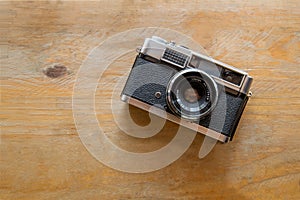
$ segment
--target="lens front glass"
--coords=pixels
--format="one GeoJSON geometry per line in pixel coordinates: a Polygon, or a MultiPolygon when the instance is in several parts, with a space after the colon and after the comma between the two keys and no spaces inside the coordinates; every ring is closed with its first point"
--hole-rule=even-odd
{"type": "Polygon", "coordinates": [[[189,103],[195,103],[201,100],[206,95],[205,90],[202,83],[201,84],[201,80],[198,80],[197,77],[191,77],[187,82],[188,84],[183,85],[180,92],[180,96],[183,96],[184,100],[188,102],[189,103]]]}
{"type": "Polygon", "coordinates": [[[172,79],[168,89],[170,93],[168,101],[168,104],[172,111],[173,111],[182,117],[189,119],[199,119],[203,115],[207,113],[211,108],[212,102],[216,96],[216,89],[214,85],[209,78],[209,81],[206,81],[206,77],[198,71],[189,71],[187,72],[181,72],[181,74],[176,76],[172,79]]]}

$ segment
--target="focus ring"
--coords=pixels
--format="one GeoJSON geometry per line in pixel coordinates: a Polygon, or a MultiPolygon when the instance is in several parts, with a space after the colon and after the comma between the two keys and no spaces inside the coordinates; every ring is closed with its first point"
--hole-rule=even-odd
{"type": "Polygon", "coordinates": [[[185,119],[193,121],[198,120],[203,117],[209,114],[215,107],[217,103],[218,99],[218,93],[217,86],[214,80],[205,72],[198,69],[188,69],[180,71],[173,76],[170,80],[168,84],[166,94],[166,98],[167,104],[170,110],[176,115],[185,119]],[[191,88],[195,90],[199,89],[200,90],[197,94],[199,98],[196,104],[192,103],[185,99],[180,90],[184,90],[184,88],[191,88]],[[195,82],[202,85],[198,87],[192,86],[195,82]],[[203,95],[199,95],[200,92],[203,95]],[[181,85],[185,84],[185,86],[181,85]]]}

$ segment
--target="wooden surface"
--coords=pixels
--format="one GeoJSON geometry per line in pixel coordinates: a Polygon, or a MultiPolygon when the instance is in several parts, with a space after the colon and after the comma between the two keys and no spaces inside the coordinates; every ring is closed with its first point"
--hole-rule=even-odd
{"type": "MultiPolygon", "coordinates": [[[[298,0],[286,1],[271,0],[246,2],[240,1],[148,1],[131,0],[127,1],[81,2],[1,2],[1,120],[0,199],[187,199],[300,199],[300,151],[299,147],[300,111],[299,67],[300,63],[300,4],[298,0]],[[211,56],[245,70],[254,77],[253,91],[254,95],[247,106],[234,141],[226,145],[218,144],[208,156],[200,160],[197,156],[204,136],[198,135],[186,153],[170,166],[154,172],[143,174],[129,174],[110,169],[94,159],[81,143],[73,121],[71,100],[73,85],[80,65],[90,51],[108,37],[120,32],[137,27],[163,27],[181,31],[202,45],[211,56]],[[60,63],[55,68],[53,63],[60,63]]],[[[112,140],[121,147],[134,151],[146,151],[163,146],[169,141],[177,127],[171,123],[167,123],[164,133],[148,139],[133,139],[119,131],[117,135],[110,135],[112,140]]],[[[97,101],[97,117],[107,122],[104,128],[118,130],[110,112],[100,112],[109,105],[97,101]]],[[[148,118],[146,113],[131,107],[133,119],[141,124],[147,124],[148,118]]],[[[119,77],[118,69],[113,65],[105,72],[107,80],[119,77]]],[[[99,98],[109,99],[109,88],[103,92],[100,84],[96,93],[99,98]]],[[[121,70],[130,70],[130,62],[123,61],[129,65],[125,66],[121,70]]]]}

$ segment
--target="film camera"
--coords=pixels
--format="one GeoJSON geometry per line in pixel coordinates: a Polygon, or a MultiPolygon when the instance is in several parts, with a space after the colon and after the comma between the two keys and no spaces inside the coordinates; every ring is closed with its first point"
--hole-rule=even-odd
{"type": "Polygon", "coordinates": [[[139,50],[121,95],[121,100],[139,108],[149,111],[153,105],[156,109],[151,109],[151,112],[160,116],[165,116],[169,120],[196,131],[223,142],[227,142],[232,140],[244,109],[251,94],[249,90],[253,79],[246,72],[199,53],[193,51],[183,46],[177,45],[173,42],[169,42],[159,37],[154,36],[151,38],[146,38],[143,45],[139,50]],[[162,112],[167,113],[167,115],[162,115],[162,112]]]}

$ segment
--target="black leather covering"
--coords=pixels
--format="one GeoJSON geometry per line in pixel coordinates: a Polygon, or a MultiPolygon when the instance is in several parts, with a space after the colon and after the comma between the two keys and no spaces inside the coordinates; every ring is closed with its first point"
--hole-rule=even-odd
{"type": "MultiPolygon", "coordinates": [[[[166,88],[170,79],[179,70],[165,63],[156,63],[146,60],[139,56],[137,56],[125,86],[122,93],[151,105],[164,109],[168,112],[172,112],[168,109],[166,101],[166,88]],[[155,92],[161,92],[161,98],[155,98],[155,92]]],[[[233,136],[241,116],[248,99],[247,95],[242,95],[236,96],[225,92],[223,85],[218,85],[219,92],[219,96],[217,105],[210,115],[200,119],[200,122],[194,122],[203,126],[221,133],[232,138],[233,136]]]]}

